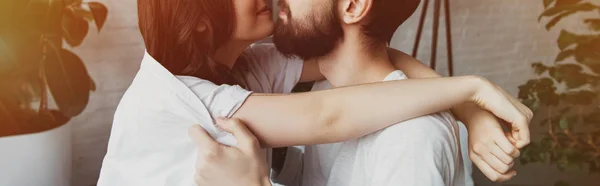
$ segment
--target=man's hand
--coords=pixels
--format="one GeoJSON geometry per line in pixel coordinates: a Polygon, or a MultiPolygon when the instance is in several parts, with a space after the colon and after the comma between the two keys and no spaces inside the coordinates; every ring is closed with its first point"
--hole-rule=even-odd
{"type": "Polygon", "coordinates": [[[198,125],[194,125],[189,128],[189,135],[198,147],[198,155],[196,165],[195,181],[198,186],[211,186],[215,185],[224,186],[237,186],[241,185],[258,186],[271,186],[268,172],[269,170],[266,161],[266,157],[261,149],[257,139],[242,122],[237,119],[221,120],[217,118],[217,126],[233,134],[237,141],[237,147],[232,147],[219,144],[205,131],[198,125]]]}
{"type": "Polygon", "coordinates": [[[469,131],[469,156],[475,165],[480,169],[482,173],[492,181],[497,182],[503,182],[510,179],[516,175],[516,171],[511,170],[514,164],[514,159],[520,155],[518,148],[514,146],[515,141],[510,134],[504,134],[498,119],[492,114],[483,110],[472,109],[474,111],[470,117],[465,121],[464,121],[469,131]]]}

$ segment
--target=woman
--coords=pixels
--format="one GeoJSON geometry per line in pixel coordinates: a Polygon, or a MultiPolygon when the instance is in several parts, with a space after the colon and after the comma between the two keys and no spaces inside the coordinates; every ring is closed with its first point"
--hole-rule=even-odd
{"type": "MultiPolygon", "coordinates": [[[[245,122],[264,147],[276,147],[337,142],[359,137],[398,122],[448,109],[466,102],[474,103],[515,126],[527,125],[531,114],[529,110],[489,82],[477,77],[462,77],[408,80],[355,86],[300,94],[288,94],[297,82],[323,79],[315,62],[289,59],[279,54],[272,45],[250,45],[271,35],[274,27],[269,8],[263,0],[138,0],[140,27],[147,49],[141,68],[132,84],[122,99],[116,112],[107,153],[103,165],[99,185],[188,185],[193,183],[193,166],[195,155],[193,144],[186,136],[187,128],[194,123],[200,124],[221,143],[235,145],[235,140],[229,135],[206,123],[213,123],[217,117],[236,117],[245,122]],[[416,102],[415,97],[427,98],[430,102],[416,102]],[[390,108],[371,113],[369,108],[390,108]],[[252,92],[231,85],[240,85],[252,92]],[[407,111],[399,108],[414,108],[407,111]]],[[[521,128],[522,135],[528,139],[526,128],[521,128]]]]}

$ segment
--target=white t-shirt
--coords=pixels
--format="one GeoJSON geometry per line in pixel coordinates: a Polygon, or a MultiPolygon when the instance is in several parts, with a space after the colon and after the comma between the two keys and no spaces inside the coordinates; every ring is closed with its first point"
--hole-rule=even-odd
{"type": "MultiPolygon", "coordinates": [[[[231,117],[244,102],[251,92],[238,86],[222,85],[216,85],[209,81],[189,76],[176,76],[172,74],[146,52],[142,62],[141,67],[132,83],[121,100],[115,114],[110,138],[107,153],[104,159],[98,185],[105,186],[195,186],[193,175],[197,152],[197,148],[188,136],[187,131],[190,125],[199,124],[220,143],[231,145],[236,145],[235,138],[230,134],[220,130],[213,125],[215,117],[231,117]]],[[[250,47],[244,55],[248,58],[247,68],[242,71],[234,71],[234,76],[245,83],[251,91],[262,93],[289,93],[299,80],[302,69],[302,61],[298,59],[288,59],[278,53],[273,44],[258,44],[250,47]]]]}
{"type": "MultiPolygon", "coordinates": [[[[459,130],[453,117],[446,112],[420,117],[411,120],[405,121],[357,139],[339,143],[306,146],[302,178],[302,185],[309,186],[331,186],[344,185],[348,186],[385,185],[464,185],[464,173],[458,135],[459,130]]],[[[384,81],[407,79],[401,71],[396,71],[387,76],[384,81]]],[[[315,84],[312,90],[322,90],[330,88],[329,82],[323,81],[315,84]]]]}

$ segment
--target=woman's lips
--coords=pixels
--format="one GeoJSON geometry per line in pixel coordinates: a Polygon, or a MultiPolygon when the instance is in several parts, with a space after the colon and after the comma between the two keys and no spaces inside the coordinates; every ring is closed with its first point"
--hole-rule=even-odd
{"type": "Polygon", "coordinates": [[[262,8],[257,14],[257,15],[266,14],[270,14],[271,10],[272,9],[268,6],[266,6],[262,8]]]}

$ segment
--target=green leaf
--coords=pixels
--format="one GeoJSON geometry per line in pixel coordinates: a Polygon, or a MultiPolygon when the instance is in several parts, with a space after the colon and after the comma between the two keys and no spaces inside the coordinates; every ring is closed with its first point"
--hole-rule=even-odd
{"type": "Polygon", "coordinates": [[[80,45],[87,34],[88,32],[89,26],[87,21],[86,21],[82,18],[71,15],[66,14],[63,18],[62,23],[62,32],[66,42],[70,45],[70,46],[75,47],[80,45]]]}
{"type": "Polygon", "coordinates": [[[94,22],[95,22],[98,29],[99,32],[103,27],[105,23],[107,16],[108,11],[107,7],[102,4],[98,2],[90,2],[86,3],[88,4],[92,13],[94,17],[94,22]]]}
{"type": "Polygon", "coordinates": [[[560,0],[554,7],[546,9],[538,18],[539,22],[543,17],[552,16],[556,15],[562,12],[569,11],[591,11],[597,8],[596,6],[590,3],[572,4],[563,5],[559,4],[560,0]]]}
{"type": "Polygon", "coordinates": [[[556,0],[544,0],[543,3],[544,3],[544,7],[547,8],[550,4],[554,2],[556,0]]]}
{"type": "Polygon", "coordinates": [[[519,89],[518,98],[523,101],[528,99],[533,96],[531,96],[533,86],[535,86],[535,80],[530,80],[525,84],[521,85],[517,88],[519,89]]]}
{"type": "Polygon", "coordinates": [[[583,90],[579,90],[581,91],[573,91],[564,93],[564,100],[573,105],[587,105],[591,103],[596,97],[596,93],[595,93],[591,91],[583,90]]]}
{"type": "Polygon", "coordinates": [[[550,76],[554,78],[559,82],[564,82],[569,89],[578,88],[586,84],[591,83],[590,79],[595,78],[590,75],[583,72],[583,68],[578,65],[574,64],[562,64],[554,67],[550,69],[550,76]]]}
{"type": "Polygon", "coordinates": [[[548,78],[543,78],[539,79],[538,83],[543,87],[550,89],[555,90],[554,85],[554,81],[552,79],[548,78]]]}
{"type": "Polygon", "coordinates": [[[582,67],[578,65],[572,64],[562,64],[554,67],[549,70],[549,73],[551,77],[552,77],[559,82],[563,82],[564,80],[570,76],[577,75],[582,71],[582,67]]]}
{"type": "Polygon", "coordinates": [[[556,6],[558,6],[573,5],[581,2],[583,0],[557,0],[555,7],[556,6]]]}
{"type": "Polygon", "coordinates": [[[588,27],[593,30],[596,31],[600,31],[600,19],[586,19],[585,18],[584,23],[588,24],[588,27]]]}
{"type": "Polygon", "coordinates": [[[540,155],[540,161],[543,163],[548,163],[550,160],[550,154],[546,152],[542,153],[540,155]]]}
{"type": "Polygon", "coordinates": [[[564,50],[560,52],[557,56],[555,60],[555,62],[559,62],[565,60],[567,58],[575,55],[575,50],[571,49],[566,49],[568,50],[564,50]]]}
{"type": "Polygon", "coordinates": [[[558,40],[558,45],[560,50],[564,50],[567,47],[571,45],[576,43],[578,39],[578,36],[570,32],[563,30],[560,33],[558,40]]]}
{"type": "Polygon", "coordinates": [[[559,48],[561,51],[570,46],[574,44],[589,44],[593,42],[598,39],[599,36],[593,35],[579,35],[569,32],[565,30],[562,30],[557,41],[558,43],[559,48]]]}
{"type": "Polygon", "coordinates": [[[97,89],[96,84],[94,81],[91,77],[89,77],[90,81],[90,90],[92,91],[96,91],[96,87],[97,89]]]}
{"type": "Polygon", "coordinates": [[[552,144],[554,143],[551,137],[547,136],[545,138],[540,141],[540,148],[546,149],[550,149],[552,148],[552,144]]]}
{"type": "Polygon", "coordinates": [[[579,43],[575,49],[575,58],[578,63],[583,64],[591,68],[596,72],[599,72],[594,69],[594,68],[598,66],[600,63],[600,36],[596,36],[596,38],[591,38],[595,36],[585,36],[590,38],[584,42],[579,43]]]}
{"type": "Polygon", "coordinates": [[[580,10],[568,10],[570,11],[566,11],[552,18],[545,26],[546,30],[550,30],[553,27],[560,21],[564,18],[568,16],[578,12],[580,10]]]}
{"type": "Polygon", "coordinates": [[[80,4],[79,6],[70,6],[67,8],[69,16],[73,16],[77,18],[81,18],[88,21],[93,21],[94,19],[94,17],[91,11],[83,8],[80,4]]]}
{"type": "Polygon", "coordinates": [[[594,73],[599,74],[600,74],[600,60],[596,60],[588,58],[584,58],[582,61],[578,60],[578,62],[590,68],[594,73]]]}
{"type": "Polygon", "coordinates": [[[543,105],[550,106],[556,106],[559,104],[560,98],[558,94],[554,91],[545,91],[543,92],[538,92],[538,96],[540,101],[543,105]]]}
{"type": "Polygon", "coordinates": [[[48,42],[48,46],[49,52],[43,66],[49,89],[58,107],[63,114],[68,117],[72,117],[81,113],[88,103],[90,88],[90,80],[89,75],[82,61],[78,56],[67,50],[59,48],[48,42]]]}
{"type": "Polygon", "coordinates": [[[537,100],[533,99],[528,99],[523,101],[522,102],[522,103],[533,111],[535,112],[539,107],[539,102],[537,100]]]}
{"type": "Polygon", "coordinates": [[[559,125],[562,130],[568,130],[569,128],[569,121],[566,119],[568,118],[562,117],[559,122],[559,125]]]}
{"type": "Polygon", "coordinates": [[[539,63],[533,63],[532,66],[534,69],[534,70],[537,75],[540,75],[548,70],[548,67],[543,64],[538,62],[539,63]]]}

